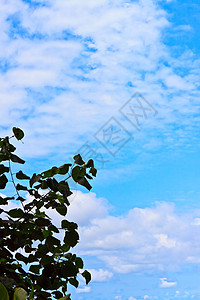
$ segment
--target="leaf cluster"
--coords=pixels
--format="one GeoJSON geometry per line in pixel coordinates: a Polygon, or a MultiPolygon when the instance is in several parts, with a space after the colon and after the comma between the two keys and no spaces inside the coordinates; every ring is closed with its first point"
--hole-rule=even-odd
{"type": "Polygon", "coordinates": [[[24,164],[26,162],[14,153],[16,149],[11,143],[11,139],[15,138],[19,141],[24,137],[24,133],[20,128],[13,127],[13,137],[0,138],[0,189],[3,190],[10,184],[12,184],[14,191],[12,196],[6,197],[0,197],[0,281],[7,289],[11,300],[13,299],[14,291],[17,287],[23,288],[28,293],[34,294],[34,299],[38,300],[51,299],[52,295],[57,299],[66,296],[68,283],[78,288],[79,283],[77,279],[77,274],[82,274],[88,284],[91,279],[91,275],[87,270],[83,271],[84,265],[81,258],[70,252],[71,249],[76,246],[79,241],[78,225],[65,219],[70,204],[69,197],[72,193],[68,183],[69,177],[79,184],[90,190],[92,187],[89,181],[95,177],[97,172],[92,159],[85,163],[80,154],[74,156],[74,164],[68,163],[58,167],[55,166],[48,170],[44,171],[39,174],[35,173],[31,176],[25,174],[20,170],[14,174],[12,170],[12,163],[24,164]],[[53,210],[62,217],[60,227],[55,226],[48,214],[48,209],[53,210]],[[19,207],[17,204],[15,208],[8,210],[7,205],[13,200],[21,202],[19,207]],[[62,241],[59,237],[60,232],[64,232],[64,237],[62,241]],[[27,203],[25,194],[29,195],[31,200],[27,203]]]}

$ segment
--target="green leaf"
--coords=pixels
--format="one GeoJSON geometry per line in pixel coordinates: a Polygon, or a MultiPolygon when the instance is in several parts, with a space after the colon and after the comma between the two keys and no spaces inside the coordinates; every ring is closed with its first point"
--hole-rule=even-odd
{"type": "Polygon", "coordinates": [[[9,158],[8,154],[0,153],[0,161],[5,161],[9,160],[9,158]]]}
{"type": "Polygon", "coordinates": [[[69,283],[77,288],[78,288],[79,284],[79,282],[74,278],[70,278],[69,281],[69,283]]]}
{"type": "Polygon", "coordinates": [[[26,162],[20,158],[16,155],[14,154],[10,154],[10,158],[12,162],[23,164],[26,162]]]}
{"type": "Polygon", "coordinates": [[[43,178],[47,178],[52,177],[57,174],[58,174],[58,168],[54,166],[55,167],[53,167],[50,169],[41,173],[43,178]]]}
{"type": "Polygon", "coordinates": [[[86,168],[90,168],[93,167],[94,169],[94,162],[91,158],[90,161],[89,159],[86,165],[86,168]]]}
{"type": "Polygon", "coordinates": [[[78,272],[78,270],[74,264],[70,261],[63,261],[61,267],[60,266],[61,276],[62,274],[63,278],[67,278],[72,276],[76,276],[78,272]]]}
{"type": "Polygon", "coordinates": [[[97,169],[93,167],[91,167],[89,171],[89,173],[90,173],[95,177],[96,177],[97,171],[97,169]]]}
{"type": "Polygon", "coordinates": [[[65,216],[67,213],[67,208],[64,204],[56,207],[56,211],[61,215],[65,216]]]}
{"type": "Polygon", "coordinates": [[[16,288],[14,293],[13,300],[26,300],[28,296],[27,292],[22,288],[16,288]]]}
{"type": "Polygon", "coordinates": [[[92,180],[94,178],[88,174],[84,175],[89,179],[92,180]]]}
{"type": "Polygon", "coordinates": [[[68,294],[67,296],[57,299],[60,300],[71,300],[71,296],[70,298],[71,294],[68,294]]]}
{"type": "Polygon", "coordinates": [[[49,188],[55,192],[57,192],[59,187],[58,181],[54,178],[52,179],[53,178],[48,178],[47,180],[47,184],[49,188]]]}
{"type": "Polygon", "coordinates": [[[78,227],[78,225],[77,224],[73,222],[69,222],[68,220],[62,220],[61,225],[62,229],[65,229],[66,228],[70,230],[71,229],[77,229],[78,227]]]}
{"type": "Polygon", "coordinates": [[[91,274],[86,270],[82,273],[80,274],[85,278],[86,282],[87,285],[91,280],[91,274]]]}
{"type": "Polygon", "coordinates": [[[91,190],[92,186],[89,184],[88,180],[84,177],[79,180],[78,181],[79,184],[85,187],[89,190],[91,190]]]}
{"type": "Polygon", "coordinates": [[[77,166],[73,168],[72,171],[72,177],[75,182],[77,182],[80,172],[80,168],[81,167],[77,166]]]}
{"type": "Polygon", "coordinates": [[[20,261],[24,261],[22,262],[26,263],[28,262],[28,258],[24,256],[20,253],[16,253],[15,256],[16,259],[20,261]]]}
{"type": "Polygon", "coordinates": [[[16,178],[20,180],[25,180],[30,179],[30,177],[26,175],[21,171],[20,170],[17,174],[16,172],[16,178]]]}
{"type": "Polygon", "coordinates": [[[3,174],[4,175],[0,176],[0,189],[4,189],[5,188],[8,181],[7,177],[3,174]]]}
{"type": "Polygon", "coordinates": [[[80,154],[76,155],[73,157],[73,158],[76,164],[80,165],[84,165],[85,163],[82,158],[80,154]]]}
{"type": "Polygon", "coordinates": [[[76,257],[75,262],[75,266],[76,264],[77,268],[83,269],[84,266],[83,261],[80,257],[76,257]]]}
{"type": "Polygon", "coordinates": [[[0,299],[3,300],[9,300],[9,296],[6,288],[0,281],[0,297],[1,295],[0,299]]]}
{"type": "Polygon", "coordinates": [[[16,187],[17,190],[27,190],[27,187],[23,186],[19,184],[17,184],[16,187]]]}
{"type": "Polygon", "coordinates": [[[40,227],[48,226],[52,223],[47,219],[41,218],[37,218],[39,219],[36,219],[35,224],[40,227]]]}
{"type": "Polygon", "coordinates": [[[20,209],[11,209],[8,213],[9,216],[13,218],[21,218],[23,215],[23,210],[19,208],[20,209]]]}
{"type": "Polygon", "coordinates": [[[19,196],[16,200],[18,200],[22,202],[23,202],[27,199],[22,198],[24,197],[19,196]]]}
{"type": "Polygon", "coordinates": [[[31,273],[39,274],[39,273],[41,266],[39,265],[31,265],[29,269],[29,271],[33,272],[31,273]]]}
{"type": "Polygon", "coordinates": [[[56,238],[52,236],[48,236],[46,240],[46,244],[48,245],[52,245],[50,246],[54,245],[59,246],[60,244],[60,240],[59,240],[56,238]]]}
{"type": "Polygon", "coordinates": [[[34,183],[39,181],[42,176],[39,174],[37,176],[35,172],[30,180],[30,185],[31,189],[34,183]]]}
{"type": "Polygon", "coordinates": [[[15,138],[16,137],[17,140],[21,140],[24,136],[24,132],[19,128],[15,127],[12,128],[15,138]]]}
{"type": "Polygon", "coordinates": [[[77,244],[79,239],[79,235],[77,231],[73,230],[69,230],[71,231],[67,231],[65,232],[64,243],[66,243],[67,245],[71,245],[69,246],[73,247],[77,244]]]}
{"type": "Polygon", "coordinates": [[[2,164],[0,164],[0,175],[6,172],[9,172],[9,167],[7,167],[2,164]]]}
{"type": "Polygon", "coordinates": [[[69,170],[69,167],[73,164],[65,164],[61,166],[58,168],[58,174],[63,175],[67,174],[69,170]]]}

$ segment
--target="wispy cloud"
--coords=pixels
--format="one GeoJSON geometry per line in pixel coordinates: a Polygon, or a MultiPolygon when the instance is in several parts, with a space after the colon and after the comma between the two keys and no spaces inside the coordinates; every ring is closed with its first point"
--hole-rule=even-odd
{"type": "MultiPolygon", "coordinates": [[[[0,117],[2,126],[6,128],[14,124],[22,126],[27,131],[27,140],[23,151],[25,155],[38,156],[54,153],[59,156],[67,146],[74,151],[92,134],[128,100],[131,94],[137,90],[141,91],[151,103],[159,108],[159,123],[156,127],[161,129],[163,134],[170,129],[166,125],[178,122],[187,125],[185,121],[185,114],[191,113],[190,103],[197,101],[198,93],[194,94],[198,83],[198,78],[193,67],[190,73],[177,74],[173,64],[174,62],[162,40],[162,32],[170,26],[165,11],[152,1],[122,2],[118,3],[104,0],[83,2],[79,1],[49,1],[45,4],[40,1],[38,5],[30,5],[25,2],[18,0],[14,5],[12,1],[3,1],[0,22],[2,29],[0,59],[1,63],[0,90],[2,96],[0,117]],[[164,66],[167,60],[169,66],[164,66]],[[173,101],[168,100],[173,95],[173,101]],[[39,143],[40,147],[35,146],[39,143]]],[[[170,131],[171,139],[173,144],[174,134],[170,131]]],[[[198,63],[193,58],[193,65],[198,63]]]]}
{"type": "MultiPolygon", "coordinates": [[[[173,287],[177,285],[177,282],[172,281],[168,281],[167,278],[161,278],[160,281],[161,279],[160,287],[163,288],[168,288],[173,287]]],[[[177,296],[179,294],[177,290],[176,292],[177,296]]]]}

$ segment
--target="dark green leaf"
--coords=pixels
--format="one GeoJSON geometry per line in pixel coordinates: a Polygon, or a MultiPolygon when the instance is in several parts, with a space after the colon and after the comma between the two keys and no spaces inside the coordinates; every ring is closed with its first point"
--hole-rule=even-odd
{"type": "Polygon", "coordinates": [[[16,155],[11,153],[10,156],[11,161],[17,163],[23,164],[26,162],[20,158],[16,155]]]}
{"type": "Polygon", "coordinates": [[[47,184],[49,188],[55,192],[57,192],[59,187],[59,185],[56,179],[55,178],[51,179],[53,178],[48,178],[47,180],[47,184]]]}
{"type": "Polygon", "coordinates": [[[4,175],[0,176],[0,189],[4,189],[5,188],[8,181],[7,177],[3,174],[4,175]]]}
{"type": "Polygon", "coordinates": [[[69,222],[68,220],[62,220],[61,225],[61,226],[64,230],[65,228],[70,229],[77,229],[78,228],[77,224],[73,222],[69,222]]]}
{"type": "Polygon", "coordinates": [[[86,168],[90,168],[93,167],[94,169],[94,162],[91,158],[90,161],[89,159],[86,165],[86,168]]]}
{"type": "Polygon", "coordinates": [[[63,204],[64,205],[60,205],[56,207],[56,211],[61,215],[65,216],[67,213],[67,207],[63,204]]]}
{"type": "Polygon", "coordinates": [[[84,165],[85,163],[82,158],[80,154],[77,155],[73,157],[73,158],[76,164],[80,165],[84,165]]]}
{"type": "Polygon", "coordinates": [[[39,174],[37,176],[35,172],[30,180],[30,185],[31,189],[34,183],[39,181],[42,176],[39,174]]]}
{"type": "Polygon", "coordinates": [[[52,245],[50,246],[54,245],[59,246],[60,245],[60,241],[56,238],[52,236],[48,236],[46,240],[46,244],[48,245],[52,245]]]}
{"type": "Polygon", "coordinates": [[[92,180],[94,178],[88,174],[84,175],[89,179],[92,180]]]}
{"type": "Polygon", "coordinates": [[[24,256],[20,253],[16,253],[15,256],[16,259],[20,261],[24,261],[22,262],[26,263],[28,262],[28,258],[24,256]]]}
{"type": "Polygon", "coordinates": [[[58,174],[58,168],[54,166],[55,167],[53,167],[50,169],[41,173],[43,178],[47,178],[52,177],[57,174],[58,174]]]}
{"type": "Polygon", "coordinates": [[[69,167],[73,164],[65,164],[61,166],[58,168],[58,174],[63,175],[67,174],[69,170],[69,167]]]}
{"type": "Polygon", "coordinates": [[[57,299],[60,300],[71,300],[71,296],[70,298],[71,294],[68,294],[67,296],[57,299]]]}
{"type": "Polygon", "coordinates": [[[29,271],[33,272],[31,273],[39,274],[41,267],[40,265],[31,265],[29,269],[29,271]]]}
{"type": "Polygon", "coordinates": [[[23,215],[23,210],[19,208],[20,209],[11,209],[8,213],[9,216],[13,218],[21,218],[23,215]]]}
{"type": "Polygon", "coordinates": [[[30,179],[30,177],[26,175],[21,171],[20,170],[17,174],[16,172],[16,178],[20,180],[25,180],[30,179]]]}
{"type": "Polygon", "coordinates": [[[17,184],[16,189],[19,190],[27,190],[27,187],[23,186],[19,184],[17,184]]]}
{"type": "Polygon", "coordinates": [[[60,267],[61,273],[63,277],[63,278],[67,278],[71,276],[76,276],[78,272],[78,270],[75,266],[71,261],[65,261],[61,267],[61,269],[60,267]]]}
{"type": "Polygon", "coordinates": [[[77,244],[79,239],[79,236],[77,232],[78,231],[72,230],[68,231],[66,231],[64,239],[64,241],[66,244],[72,246],[70,247],[74,247],[77,244]]]}
{"type": "Polygon", "coordinates": [[[38,218],[37,220],[36,218],[35,224],[40,227],[49,226],[51,224],[50,220],[43,218],[38,218]]]}
{"type": "Polygon", "coordinates": [[[7,205],[8,203],[7,199],[0,196],[0,205],[7,205]]]}
{"type": "Polygon", "coordinates": [[[41,263],[43,266],[49,264],[54,263],[54,259],[53,256],[46,255],[42,257],[41,262],[41,263]]]}
{"type": "Polygon", "coordinates": [[[69,283],[77,288],[78,288],[79,284],[79,282],[74,278],[70,278],[69,281],[69,283]]]}
{"type": "Polygon", "coordinates": [[[86,269],[81,275],[85,278],[86,282],[87,285],[91,280],[91,275],[86,269]]]}
{"type": "Polygon", "coordinates": [[[41,189],[47,189],[48,187],[48,185],[46,181],[44,179],[41,183],[41,189]]]}
{"type": "Polygon", "coordinates": [[[13,130],[12,128],[15,137],[16,137],[17,140],[21,140],[24,136],[24,132],[19,128],[15,127],[13,127],[13,130]]]}
{"type": "Polygon", "coordinates": [[[0,161],[4,161],[9,160],[9,158],[8,154],[0,153],[0,161]]]}
{"type": "Polygon", "coordinates": [[[24,197],[19,196],[16,200],[18,200],[22,202],[23,202],[27,199],[22,198],[24,197]]]}
{"type": "Polygon", "coordinates": [[[80,168],[81,167],[77,166],[73,168],[72,171],[72,177],[75,182],[77,182],[80,172],[80,168]]]}
{"type": "Polygon", "coordinates": [[[89,173],[90,173],[95,177],[96,177],[97,171],[97,169],[93,167],[91,167],[89,171],[89,173]]]}
{"type": "Polygon", "coordinates": [[[84,266],[83,261],[80,257],[76,257],[75,262],[75,266],[76,264],[77,268],[83,269],[84,266]]]}
{"type": "Polygon", "coordinates": [[[92,186],[89,184],[88,180],[84,177],[79,180],[78,181],[79,184],[85,187],[89,190],[91,190],[92,186]]]}
{"type": "Polygon", "coordinates": [[[9,172],[9,167],[7,167],[2,164],[0,164],[0,175],[6,172],[9,172]]]}

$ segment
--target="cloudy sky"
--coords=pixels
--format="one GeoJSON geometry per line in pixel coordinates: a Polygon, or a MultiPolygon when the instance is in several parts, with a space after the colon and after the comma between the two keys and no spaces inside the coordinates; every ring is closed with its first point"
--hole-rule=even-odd
{"type": "Polygon", "coordinates": [[[42,171],[52,166],[69,162],[73,154],[81,153],[84,159],[94,158],[99,173],[93,184],[92,192],[88,193],[72,184],[72,188],[76,191],[73,196],[68,218],[78,223],[81,240],[76,250],[85,259],[85,267],[91,271],[93,280],[88,287],[82,281],[78,290],[72,289],[73,299],[86,300],[200,299],[200,217],[199,108],[199,86],[200,64],[199,47],[200,5],[199,0],[84,0],[0,0],[0,128],[1,136],[8,134],[13,126],[21,127],[25,132],[24,144],[18,144],[18,152],[26,161],[25,171],[29,173],[42,171]]]}

